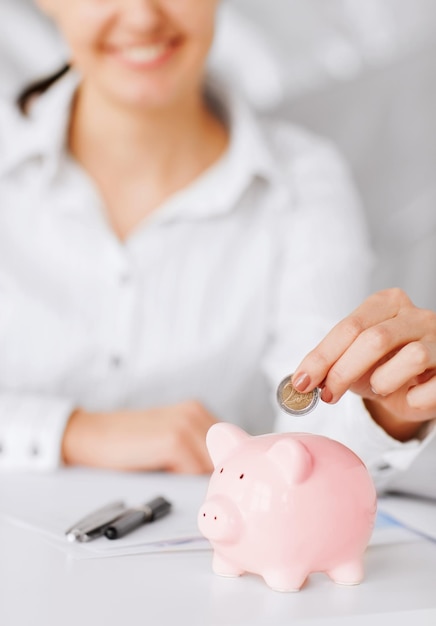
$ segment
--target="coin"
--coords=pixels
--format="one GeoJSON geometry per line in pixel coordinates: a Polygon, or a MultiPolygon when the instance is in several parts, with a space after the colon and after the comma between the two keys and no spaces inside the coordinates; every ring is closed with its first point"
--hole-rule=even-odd
{"type": "Polygon", "coordinates": [[[319,388],[316,388],[310,392],[306,393],[300,393],[292,386],[292,379],[293,373],[282,380],[277,389],[277,400],[281,408],[286,412],[292,415],[297,416],[305,415],[312,411],[318,403],[320,394],[319,388]]]}

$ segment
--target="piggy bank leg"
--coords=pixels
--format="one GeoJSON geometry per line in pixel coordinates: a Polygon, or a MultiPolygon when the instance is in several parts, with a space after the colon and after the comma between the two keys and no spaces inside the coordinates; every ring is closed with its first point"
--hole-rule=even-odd
{"type": "Polygon", "coordinates": [[[274,569],[266,572],[262,572],[263,577],[267,585],[276,591],[285,592],[298,592],[303,585],[308,575],[308,572],[299,570],[300,571],[294,570],[290,571],[289,569],[281,570],[274,569]]]}
{"type": "Polygon", "coordinates": [[[244,573],[244,571],[233,564],[226,559],[220,554],[215,551],[213,558],[212,568],[215,573],[221,576],[228,577],[238,577],[244,573]]]}
{"type": "Polygon", "coordinates": [[[349,562],[341,564],[326,572],[335,583],[345,585],[357,585],[363,580],[364,572],[362,559],[359,558],[349,562]]]}

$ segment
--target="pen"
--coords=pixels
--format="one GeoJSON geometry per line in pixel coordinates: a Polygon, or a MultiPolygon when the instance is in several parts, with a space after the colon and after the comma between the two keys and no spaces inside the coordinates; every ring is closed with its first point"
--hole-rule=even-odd
{"type": "Polygon", "coordinates": [[[127,510],[123,501],[115,501],[89,514],[77,522],[70,528],[65,533],[68,541],[73,542],[75,541],[84,542],[94,539],[102,535],[108,526],[118,517],[127,510]]]}
{"type": "Polygon", "coordinates": [[[167,514],[171,508],[171,503],[161,496],[159,496],[139,507],[129,509],[125,512],[106,528],[104,533],[107,538],[112,540],[117,539],[122,537],[144,524],[152,522],[167,514]]]}

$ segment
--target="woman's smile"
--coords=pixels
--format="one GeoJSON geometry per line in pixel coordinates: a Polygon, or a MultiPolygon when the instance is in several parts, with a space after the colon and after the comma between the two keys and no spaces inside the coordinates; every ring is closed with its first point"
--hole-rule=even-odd
{"type": "Polygon", "coordinates": [[[151,43],[132,43],[132,44],[108,46],[105,51],[122,64],[135,69],[152,69],[160,67],[173,57],[177,50],[181,47],[181,38],[173,38],[151,43]]]}

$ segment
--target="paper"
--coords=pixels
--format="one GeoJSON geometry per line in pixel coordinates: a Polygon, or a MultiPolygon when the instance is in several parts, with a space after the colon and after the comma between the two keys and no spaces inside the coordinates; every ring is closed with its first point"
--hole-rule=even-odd
{"type": "Polygon", "coordinates": [[[436,501],[402,496],[393,496],[389,495],[380,499],[379,506],[380,510],[394,519],[404,527],[423,537],[432,541],[436,541],[436,501]]]}
{"type": "Polygon", "coordinates": [[[417,535],[409,529],[403,527],[397,520],[381,511],[379,507],[377,514],[375,527],[370,542],[370,546],[416,541],[418,541],[423,538],[417,535]]]}
{"type": "Polygon", "coordinates": [[[77,469],[63,469],[54,474],[40,475],[5,475],[0,478],[0,516],[14,523],[42,533],[49,542],[79,558],[89,558],[115,556],[136,553],[201,549],[209,549],[209,544],[199,533],[196,519],[198,510],[204,499],[208,481],[207,477],[182,476],[156,473],[141,474],[109,472],[77,469]],[[162,495],[173,504],[170,514],[152,523],[144,525],[123,538],[111,541],[104,536],[86,543],[70,543],[66,540],[65,531],[83,516],[112,501],[121,499],[129,506],[137,506],[158,495],[162,495]]]}
{"type": "MultiPolygon", "coordinates": [[[[72,468],[60,470],[53,474],[9,474],[0,477],[0,516],[10,522],[40,533],[47,541],[76,558],[99,558],[141,553],[189,550],[210,550],[210,544],[202,537],[197,527],[197,513],[204,499],[209,477],[187,476],[159,473],[124,473],[72,468]],[[171,514],[154,522],[143,526],[121,539],[111,541],[104,537],[85,543],[70,543],[66,540],[65,531],[83,516],[108,503],[119,499],[124,501],[128,507],[138,505],[160,494],[173,504],[171,514]]],[[[370,545],[420,540],[419,536],[402,526],[390,513],[387,517],[383,512],[388,512],[384,502],[379,512],[370,545]]]]}

